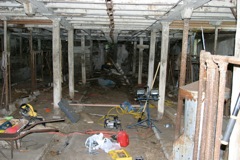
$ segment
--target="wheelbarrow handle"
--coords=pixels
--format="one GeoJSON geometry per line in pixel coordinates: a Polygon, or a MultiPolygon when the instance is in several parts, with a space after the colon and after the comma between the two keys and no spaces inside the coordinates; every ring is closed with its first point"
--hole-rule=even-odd
{"type": "Polygon", "coordinates": [[[32,128],[37,125],[42,124],[48,123],[61,122],[65,121],[65,119],[51,119],[53,120],[40,121],[33,124],[25,128],[23,131],[26,131],[32,128]]]}

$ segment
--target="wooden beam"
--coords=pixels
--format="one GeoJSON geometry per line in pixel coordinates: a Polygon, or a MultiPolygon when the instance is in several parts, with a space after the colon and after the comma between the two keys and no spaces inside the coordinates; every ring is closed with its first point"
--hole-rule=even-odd
{"type": "Polygon", "coordinates": [[[160,60],[161,64],[160,66],[159,81],[159,92],[158,109],[158,117],[156,118],[161,119],[163,117],[164,111],[165,94],[166,84],[167,65],[168,54],[169,42],[169,22],[161,22],[162,26],[162,32],[161,49],[161,56],[160,60]]]}
{"type": "Polygon", "coordinates": [[[61,101],[62,95],[62,76],[61,69],[62,71],[61,60],[61,48],[60,31],[60,24],[59,19],[54,19],[53,22],[52,47],[53,66],[53,95],[54,109],[59,109],[59,105],[57,104],[61,101]]]}
{"type": "Polygon", "coordinates": [[[155,29],[154,28],[151,32],[150,48],[149,51],[149,58],[148,73],[148,85],[150,91],[151,89],[153,80],[154,68],[155,55],[156,41],[156,34],[157,30],[155,29]]]}
{"type": "MultiPolygon", "coordinates": [[[[93,107],[113,107],[120,106],[120,104],[87,104],[75,103],[71,103],[68,105],[74,106],[78,106],[93,107]]],[[[140,108],[140,105],[131,105],[135,108],[140,108]]]]}
{"type": "Polygon", "coordinates": [[[72,100],[74,97],[74,51],[73,53],[74,42],[73,29],[69,29],[71,30],[68,30],[68,69],[69,73],[68,71],[69,77],[69,95],[72,100]]]}

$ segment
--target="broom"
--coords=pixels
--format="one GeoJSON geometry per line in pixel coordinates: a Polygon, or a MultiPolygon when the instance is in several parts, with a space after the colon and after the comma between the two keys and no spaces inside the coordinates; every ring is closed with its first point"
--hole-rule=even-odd
{"type": "MultiPolygon", "coordinates": [[[[152,89],[153,86],[157,75],[158,71],[160,67],[160,63],[159,61],[156,72],[155,73],[154,78],[152,82],[150,90],[151,89],[152,89]]],[[[147,99],[144,105],[144,108],[143,108],[141,116],[138,120],[138,122],[141,122],[142,120],[142,118],[146,109],[147,103],[148,102],[147,99]]]]}

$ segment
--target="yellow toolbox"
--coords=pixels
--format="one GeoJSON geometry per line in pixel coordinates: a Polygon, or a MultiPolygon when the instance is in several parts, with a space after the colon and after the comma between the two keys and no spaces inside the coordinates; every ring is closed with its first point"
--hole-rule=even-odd
{"type": "Polygon", "coordinates": [[[126,150],[122,149],[120,150],[113,150],[108,152],[108,153],[111,157],[113,160],[132,160],[132,158],[126,150]]]}

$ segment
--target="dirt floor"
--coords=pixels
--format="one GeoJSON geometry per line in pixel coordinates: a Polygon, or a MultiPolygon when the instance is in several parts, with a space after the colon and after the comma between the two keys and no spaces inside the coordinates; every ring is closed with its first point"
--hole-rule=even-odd
{"type": "MultiPolygon", "coordinates": [[[[129,146],[125,147],[126,150],[134,160],[141,157],[145,160],[167,160],[171,155],[171,151],[165,151],[168,150],[172,150],[172,147],[174,128],[173,122],[169,118],[165,116],[159,121],[154,121],[154,123],[161,133],[158,133],[158,140],[152,129],[148,128],[144,128],[137,126],[127,127],[137,123],[139,117],[135,117],[130,114],[122,114],[121,110],[115,108],[114,106],[113,109],[109,107],[83,107],[75,105],[70,107],[72,107],[76,113],[80,116],[80,120],[76,123],[72,123],[62,111],[61,115],[65,120],[65,122],[47,124],[48,127],[58,128],[61,132],[57,133],[46,133],[53,136],[48,141],[48,145],[40,159],[47,160],[61,160],[65,159],[74,160],[111,160],[111,157],[101,149],[96,150],[91,154],[85,144],[86,139],[95,133],[106,132],[117,134],[120,129],[108,129],[103,127],[104,121],[102,115],[113,114],[117,114],[121,123],[122,128],[129,136],[129,146]],[[89,124],[88,121],[94,121],[89,124]],[[164,142],[165,147],[162,146],[164,142]]],[[[139,104],[134,100],[135,92],[137,87],[130,88],[129,86],[120,86],[112,88],[102,87],[95,82],[91,82],[84,86],[80,84],[75,85],[75,97],[72,103],[107,104],[121,104],[126,101],[130,102],[132,104],[139,104]]],[[[42,86],[40,90],[40,94],[34,101],[29,103],[37,110],[38,114],[42,116],[46,119],[52,119],[53,115],[52,100],[52,89],[46,86],[42,86]]],[[[157,108],[150,104],[150,113],[152,119],[156,119],[157,108]]],[[[63,98],[70,101],[68,94],[68,87],[66,83],[63,87],[63,98]]],[[[30,146],[32,147],[36,147],[38,142],[37,142],[30,146]]],[[[17,117],[18,112],[17,111],[13,114],[17,117]]]]}

